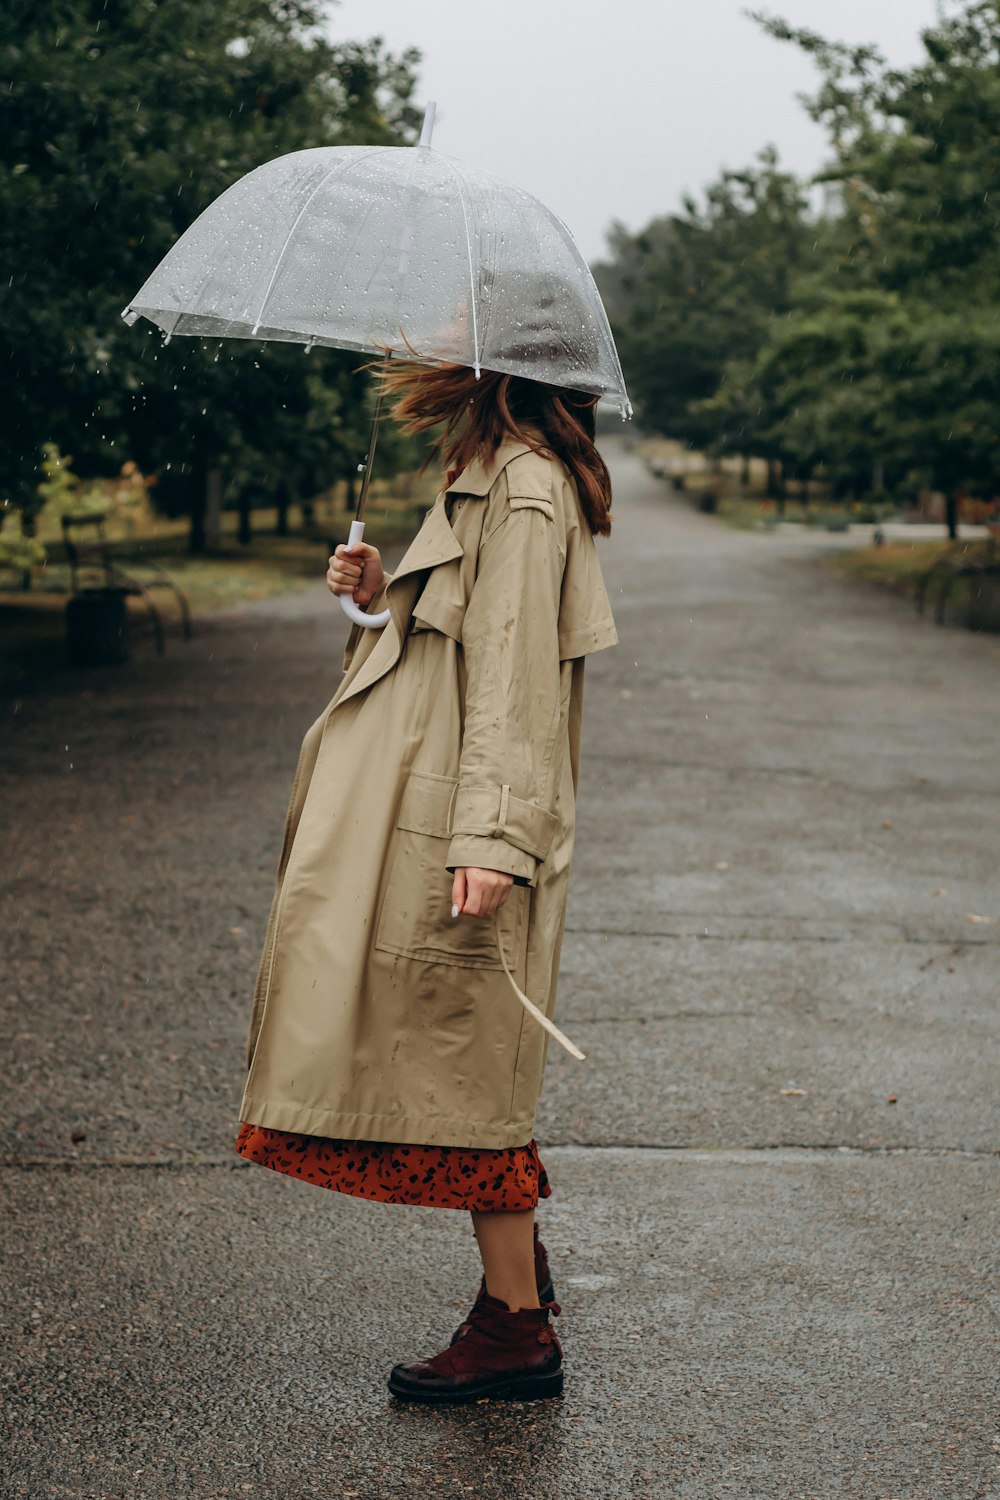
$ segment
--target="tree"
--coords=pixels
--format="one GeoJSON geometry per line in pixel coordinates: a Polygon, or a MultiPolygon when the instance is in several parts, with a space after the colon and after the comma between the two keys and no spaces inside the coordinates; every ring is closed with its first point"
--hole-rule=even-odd
{"type": "Polygon", "coordinates": [[[706,190],[704,205],[685,197],[682,213],[659,218],[634,236],[616,224],[610,235],[611,261],[595,268],[626,370],[637,392],[637,409],[645,426],[700,446],[717,444],[720,432],[716,415],[700,404],[715,394],[729,362],[750,360],[767,340],[772,323],[788,307],[793,279],[810,254],[814,235],[807,219],[804,191],[794,177],[780,170],[776,153],[770,148],[760,153],[755,165],[739,172],[726,172],[706,190]]]}
{"type": "MultiPolygon", "coordinates": [[[[796,403],[784,426],[792,447],[822,447],[827,461],[844,463],[854,453],[892,467],[902,481],[942,489],[949,495],[949,529],[954,536],[959,496],[965,490],[993,496],[1000,490],[1000,457],[995,416],[1000,400],[1000,193],[1000,0],[976,0],[921,33],[926,57],[909,70],[891,70],[874,47],[847,48],[773,18],[757,16],[769,33],[797,44],[814,56],[822,74],[821,88],[807,104],[810,114],[828,129],[835,158],[821,176],[840,185],[842,205],[825,280],[798,288],[789,327],[782,330],[782,345],[800,350],[792,388],[783,395],[796,403]],[[835,397],[848,382],[853,397],[846,405],[835,397]]],[[[776,347],[761,367],[775,366],[776,347]]]]}
{"type": "Polygon", "coordinates": [[[708,194],[704,212],[687,200],[684,213],[657,220],[636,236],[614,231],[611,264],[599,269],[610,312],[645,425],[718,452],[749,449],[804,476],[820,464],[842,493],[881,487],[942,489],[948,494],[952,535],[962,492],[993,496],[1000,492],[1000,454],[996,417],[1000,395],[1000,0],[970,0],[921,34],[926,56],[911,69],[893,70],[874,46],[845,46],[761,13],[756,18],[771,35],[803,47],[816,61],[822,80],[805,108],[828,131],[832,159],[813,181],[836,191],[835,209],[813,220],[804,209],[805,186],[778,172],[775,158],[764,156],[751,174],[727,174],[708,194]]]}
{"type": "Polygon", "coordinates": [[[319,0],[70,0],[7,0],[0,12],[0,48],[11,82],[0,93],[0,249],[13,274],[4,299],[8,353],[0,386],[7,432],[0,450],[0,492],[32,516],[41,444],[51,439],[75,452],[80,473],[115,472],[127,456],[159,475],[157,494],[174,513],[191,513],[193,545],[204,543],[205,496],[213,475],[224,474],[231,489],[284,485],[302,494],[345,471],[344,442],[356,442],[362,404],[353,356],[317,350],[306,360],[300,348],[176,339],[165,349],[153,333],[125,327],[119,313],[153,266],[201,210],[234,180],[274,156],[310,145],[411,142],[420,122],[411,101],[417,52],[389,55],[379,42],[332,44],[321,33],[319,0]]]}

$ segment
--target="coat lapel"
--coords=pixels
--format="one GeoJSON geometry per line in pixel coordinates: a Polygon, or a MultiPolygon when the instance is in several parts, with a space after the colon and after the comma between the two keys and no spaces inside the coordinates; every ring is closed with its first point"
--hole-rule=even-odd
{"type": "Polygon", "coordinates": [[[394,573],[386,591],[386,603],[391,603],[392,596],[400,581],[416,572],[432,568],[463,555],[463,548],[453,531],[445,509],[444,492],[441,492],[426,515],[418,531],[394,573]]]}
{"type": "Polygon", "coordinates": [[[451,526],[445,506],[445,497],[449,495],[486,496],[507,464],[514,458],[532,450],[529,444],[513,439],[502,444],[491,457],[475,458],[446,490],[440,492],[387,586],[384,598],[392,616],[354,677],[342,684],[331,704],[331,710],[371,686],[394,667],[400,656],[412,612],[420,591],[420,576],[435,568],[461,558],[465,553],[451,526]]]}
{"type": "Polygon", "coordinates": [[[445,510],[444,492],[440,492],[384,591],[385,605],[390,609],[391,617],[354,677],[343,684],[333,701],[334,707],[368,688],[394,667],[400,656],[410,617],[419,593],[420,576],[436,567],[463,557],[463,549],[452,529],[445,510]]]}

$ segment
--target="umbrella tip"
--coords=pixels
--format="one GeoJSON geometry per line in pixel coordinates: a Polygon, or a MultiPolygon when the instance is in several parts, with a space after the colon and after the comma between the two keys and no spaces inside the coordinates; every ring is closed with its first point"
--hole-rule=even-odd
{"type": "Polygon", "coordinates": [[[435,121],[436,111],[436,101],[429,101],[426,107],[419,143],[420,147],[430,148],[435,121]]]}

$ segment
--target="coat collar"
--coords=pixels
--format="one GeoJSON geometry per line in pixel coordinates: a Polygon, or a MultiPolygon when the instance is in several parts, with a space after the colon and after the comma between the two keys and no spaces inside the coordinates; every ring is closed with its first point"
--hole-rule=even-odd
{"type": "MultiPolygon", "coordinates": [[[[512,437],[503,441],[491,457],[478,456],[471,461],[444,493],[480,496],[486,496],[502,471],[514,458],[532,451],[531,445],[518,438],[512,437]]],[[[536,443],[541,444],[543,435],[539,429],[525,424],[525,431],[536,443]]]]}
{"type": "Polygon", "coordinates": [[[396,569],[387,588],[387,600],[397,580],[416,572],[434,567],[462,556],[463,548],[453,531],[445,509],[444,498],[445,492],[441,492],[430,509],[396,569]]]}

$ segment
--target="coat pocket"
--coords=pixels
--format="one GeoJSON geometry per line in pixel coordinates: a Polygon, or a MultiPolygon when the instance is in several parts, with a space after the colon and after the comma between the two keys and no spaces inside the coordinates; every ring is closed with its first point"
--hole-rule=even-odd
{"type": "MultiPolygon", "coordinates": [[[[450,820],[458,779],[414,770],[408,778],[397,820],[394,851],[376,928],[375,948],[433,964],[500,970],[502,965],[496,944],[494,918],[462,915],[451,918],[452,875],[445,866],[451,833],[450,820]]],[[[499,914],[499,926],[507,962],[513,970],[518,960],[527,903],[531,896],[527,888],[514,884],[499,914]]]]}

